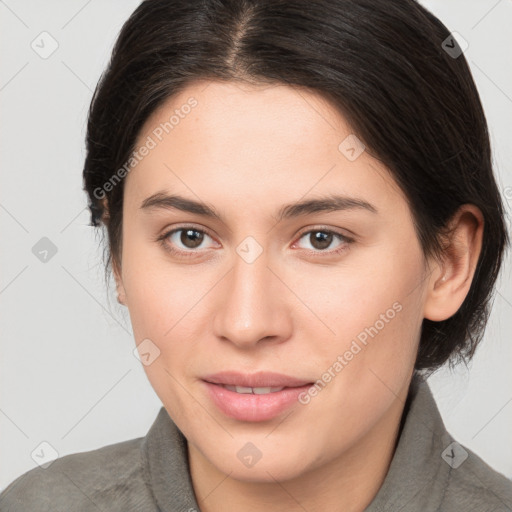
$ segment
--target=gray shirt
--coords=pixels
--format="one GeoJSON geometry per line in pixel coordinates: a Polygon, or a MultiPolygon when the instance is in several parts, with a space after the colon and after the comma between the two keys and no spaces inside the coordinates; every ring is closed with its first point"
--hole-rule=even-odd
{"type": "MultiPolygon", "coordinates": [[[[162,407],[146,436],[105,446],[91,451],[66,455],[56,460],[45,469],[39,467],[29,470],[11,483],[0,496],[0,512],[27,512],[36,511],[69,512],[128,511],[149,512],[192,512],[200,510],[195,498],[189,472],[186,439],[170,418],[166,410],[162,407]]],[[[512,512],[512,482],[489,466],[475,454],[454,441],[446,430],[428,384],[419,375],[415,375],[411,384],[401,423],[398,443],[385,480],[366,512],[426,512],[430,511],[453,512],[512,512]]]]}

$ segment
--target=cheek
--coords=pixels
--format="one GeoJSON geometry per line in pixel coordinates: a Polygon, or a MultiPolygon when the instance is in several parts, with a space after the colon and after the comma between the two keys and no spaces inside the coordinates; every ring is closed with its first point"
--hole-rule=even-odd
{"type": "Polygon", "coordinates": [[[194,300],[197,301],[197,293],[191,283],[187,270],[175,264],[171,264],[166,257],[164,250],[158,247],[157,243],[152,243],[142,238],[138,241],[133,237],[127,237],[124,247],[123,260],[123,281],[135,337],[137,343],[142,338],[164,339],[171,334],[174,327],[192,306],[194,300]]]}
{"type": "Polygon", "coordinates": [[[393,371],[409,367],[414,357],[421,327],[422,315],[423,272],[421,251],[411,243],[407,251],[397,244],[386,249],[382,246],[372,251],[360,252],[361,258],[352,258],[352,263],[334,268],[320,268],[313,274],[303,273],[299,280],[295,280],[296,289],[314,316],[306,310],[300,317],[298,329],[310,333],[314,324],[326,342],[315,345],[314,350],[318,357],[317,362],[327,370],[337,359],[339,355],[346,355],[343,361],[352,377],[373,366],[382,370],[391,377],[393,371]]]}
{"type": "MultiPolygon", "coordinates": [[[[150,364],[143,364],[144,370],[153,389],[169,410],[173,411],[178,421],[183,411],[188,410],[187,414],[193,416],[197,413],[190,403],[190,396],[183,392],[184,378],[190,370],[190,362],[194,360],[198,342],[197,321],[197,314],[200,309],[198,302],[205,293],[200,286],[191,286],[190,276],[185,275],[176,267],[172,268],[169,264],[162,266],[154,259],[151,265],[131,266],[127,263],[126,282],[125,287],[127,291],[130,317],[136,344],[149,348],[149,352],[154,355],[150,364]]],[[[132,258],[130,263],[135,263],[136,258],[132,258]]]]}
{"type": "Polygon", "coordinates": [[[159,395],[175,388],[185,375],[191,371],[191,362],[197,358],[199,344],[210,335],[207,333],[209,316],[204,314],[205,308],[213,295],[207,294],[221,277],[215,273],[204,271],[200,272],[194,265],[179,265],[170,263],[166,257],[157,251],[133,247],[131,253],[127,244],[127,256],[124,261],[123,282],[127,293],[129,312],[136,345],[146,341],[158,355],[153,364],[143,366],[151,383],[159,395]]]}
{"type": "Polygon", "coordinates": [[[329,334],[328,327],[338,335],[351,335],[358,334],[354,331],[371,325],[379,319],[380,315],[391,309],[388,316],[394,317],[397,307],[393,308],[394,303],[411,302],[421,287],[421,272],[420,261],[417,254],[398,255],[391,250],[384,252],[382,247],[373,251],[361,251],[350,256],[350,261],[342,262],[339,266],[319,267],[313,271],[292,271],[287,280],[293,284],[292,288],[299,298],[317,318],[320,326],[320,320],[324,321],[325,333],[329,334]]]}

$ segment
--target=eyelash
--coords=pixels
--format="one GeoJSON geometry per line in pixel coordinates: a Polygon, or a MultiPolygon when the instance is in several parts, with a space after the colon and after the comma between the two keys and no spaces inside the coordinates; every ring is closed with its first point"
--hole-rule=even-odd
{"type": "MultiPolygon", "coordinates": [[[[211,238],[213,238],[208,232],[203,229],[199,229],[191,225],[185,225],[166,232],[157,238],[156,241],[160,243],[166,251],[174,255],[185,258],[194,257],[198,251],[192,250],[184,251],[173,248],[167,243],[167,239],[173,234],[181,231],[192,230],[207,235],[211,238]]],[[[346,236],[336,231],[319,227],[320,228],[310,229],[301,233],[298,238],[298,240],[302,239],[305,235],[320,232],[325,234],[334,235],[340,239],[343,243],[339,248],[330,251],[326,250],[305,250],[310,254],[317,255],[319,254],[324,255],[326,254],[331,256],[339,254],[347,250],[349,245],[354,242],[354,239],[346,236]]]]}

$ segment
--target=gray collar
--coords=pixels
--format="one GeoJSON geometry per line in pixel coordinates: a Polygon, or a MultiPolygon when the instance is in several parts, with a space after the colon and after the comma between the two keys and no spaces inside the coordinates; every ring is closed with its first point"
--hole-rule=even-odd
{"type": "MultiPolygon", "coordinates": [[[[450,467],[441,457],[441,453],[451,442],[427,382],[420,375],[415,374],[412,380],[402,418],[400,436],[393,458],[384,482],[371,504],[367,507],[366,512],[395,512],[399,510],[416,511],[427,510],[436,510],[441,503],[450,467]]],[[[158,505],[162,512],[183,512],[191,509],[200,510],[194,495],[188,463],[187,443],[186,439],[173,422],[163,406],[142,443],[145,475],[158,505]]]]}
{"type": "Polygon", "coordinates": [[[394,512],[401,510],[411,512],[429,510],[437,510],[441,504],[449,478],[450,467],[440,456],[452,441],[446,430],[432,393],[427,383],[418,373],[412,379],[402,419],[402,428],[396,449],[385,479],[375,498],[364,512],[394,512]]]}

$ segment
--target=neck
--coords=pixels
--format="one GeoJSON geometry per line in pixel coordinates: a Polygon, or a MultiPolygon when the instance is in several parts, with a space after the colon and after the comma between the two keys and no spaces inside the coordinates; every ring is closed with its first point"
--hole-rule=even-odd
{"type": "Polygon", "coordinates": [[[376,424],[347,451],[326,463],[295,478],[283,481],[263,482],[252,482],[236,480],[221,472],[190,443],[188,443],[188,455],[191,477],[196,498],[202,512],[238,512],[242,510],[249,512],[275,512],[285,510],[293,512],[325,512],[342,510],[348,512],[363,512],[373,499],[383,483],[389,468],[399,438],[402,414],[407,393],[407,387],[402,396],[397,398],[381,420],[376,424]]]}

